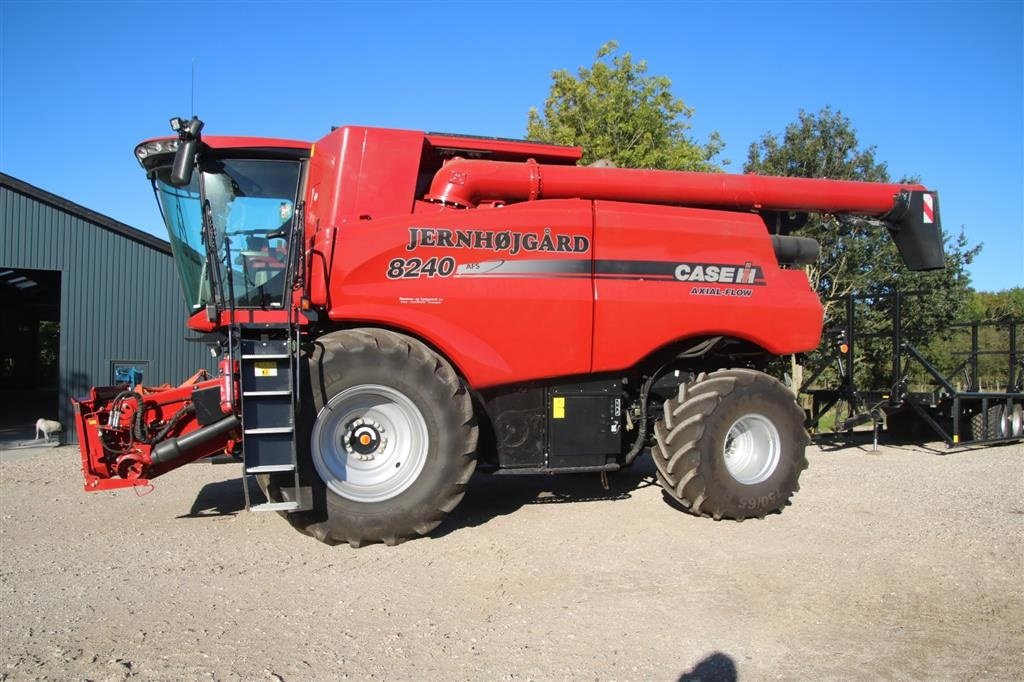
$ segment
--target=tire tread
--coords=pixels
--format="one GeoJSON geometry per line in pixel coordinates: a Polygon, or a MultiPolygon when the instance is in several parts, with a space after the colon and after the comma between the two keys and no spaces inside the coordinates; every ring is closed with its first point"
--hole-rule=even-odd
{"type": "MultiPolygon", "coordinates": [[[[748,514],[740,513],[728,514],[716,500],[713,493],[709,490],[702,471],[700,450],[705,430],[705,423],[726,396],[741,386],[749,386],[757,381],[774,380],[763,373],[736,367],[699,375],[690,382],[681,384],[676,399],[665,400],[664,417],[656,422],[654,431],[655,439],[652,454],[657,470],[657,477],[667,494],[690,513],[719,520],[726,516],[740,520],[752,516],[764,517],[765,511],[753,510],[748,514]],[[681,441],[679,434],[686,432],[686,439],[681,441]]],[[[803,448],[810,442],[806,432],[802,431],[799,460],[795,463],[801,472],[809,465],[803,448]]],[[[804,414],[794,399],[789,404],[793,419],[799,424],[803,424],[804,414]]],[[[779,503],[780,508],[800,486],[795,482],[792,491],[779,503]]]]}
{"type": "MultiPolygon", "coordinates": [[[[288,518],[297,528],[327,543],[347,542],[353,549],[380,541],[388,546],[395,546],[407,540],[429,535],[464,498],[466,488],[476,469],[476,449],[479,436],[479,427],[469,393],[460,377],[445,359],[414,338],[388,330],[376,328],[358,328],[331,332],[319,338],[316,343],[321,346],[320,364],[326,367],[349,356],[367,353],[404,356],[403,362],[410,365],[410,372],[423,371],[423,376],[432,378],[438,396],[447,396],[456,421],[463,431],[453,439],[457,452],[448,453],[455,459],[454,474],[435,494],[422,518],[407,520],[394,520],[372,533],[358,528],[358,523],[332,513],[330,506],[315,514],[293,514],[288,518]]],[[[319,480],[311,460],[307,460],[311,478],[319,480]]]]}

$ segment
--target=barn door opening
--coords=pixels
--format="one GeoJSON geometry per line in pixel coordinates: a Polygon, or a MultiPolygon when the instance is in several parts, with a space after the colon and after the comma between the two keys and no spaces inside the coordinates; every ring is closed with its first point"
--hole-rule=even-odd
{"type": "Polygon", "coordinates": [[[35,437],[35,422],[40,419],[59,420],[59,398],[61,272],[0,266],[0,345],[0,406],[0,442],[31,440],[35,437]]]}

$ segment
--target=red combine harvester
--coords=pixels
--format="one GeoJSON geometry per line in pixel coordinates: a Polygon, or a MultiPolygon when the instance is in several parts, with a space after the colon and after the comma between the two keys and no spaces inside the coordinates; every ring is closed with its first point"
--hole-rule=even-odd
{"type": "Polygon", "coordinates": [[[921,186],[577,166],[581,149],[510,140],[358,127],[339,127],[315,144],[277,139],[201,136],[202,121],[171,120],[177,136],[141,142],[135,152],[155,188],[192,316],[187,324],[213,346],[220,359],[219,377],[196,376],[175,389],[134,391],[121,387],[94,388],[75,408],[87,491],[136,486],[198,458],[229,453],[242,462],[244,483],[255,476],[269,501],[247,507],[283,512],[294,526],[325,541],[394,543],[428,533],[458,504],[477,465],[504,474],[611,472],[630,465],[649,446],[665,491],[693,514],[718,518],[761,517],[786,505],[806,465],[804,415],[788,389],[762,371],[772,357],[814,349],[821,335],[822,307],[801,268],[818,258],[817,242],[788,234],[810,212],[867,216],[885,224],[910,269],[941,268],[944,260],[936,194],[921,186]]]}

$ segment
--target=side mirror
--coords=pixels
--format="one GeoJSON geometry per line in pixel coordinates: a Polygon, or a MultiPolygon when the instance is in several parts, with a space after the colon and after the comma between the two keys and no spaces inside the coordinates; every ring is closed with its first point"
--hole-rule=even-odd
{"type": "Polygon", "coordinates": [[[169,180],[172,185],[180,187],[190,184],[197,154],[201,139],[201,133],[204,123],[195,116],[186,124],[179,118],[171,119],[171,126],[178,134],[181,142],[176,152],[171,174],[169,180]]]}

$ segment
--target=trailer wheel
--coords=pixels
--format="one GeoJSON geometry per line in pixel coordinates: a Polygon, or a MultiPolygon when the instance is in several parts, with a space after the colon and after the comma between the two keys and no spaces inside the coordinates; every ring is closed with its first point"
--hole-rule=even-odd
{"type": "Polygon", "coordinates": [[[745,369],[729,369],[698,376],[695,380],[681,386],[677,398],[665,401],[664,416],[655,423],[656,445],[651,449],[659,480],[668,496],[695,515],[742,520],[780,510],[797,490],[800,473],[809,466],[804,452],[809,439],[803,426],[804,414],[797,404],[792,393],[776,380],[762,373],[745,369]]]}
{"type": "Polygon", "coordinates": [[[989,407],[987,411],[988,418],[986,423],[985,412],[979,412],[971,417],[971,432],[973,440],[994,440],[1010,436],[1011,421],[1011,413],[1006,410],[1004,406],[995,405],[989,407]]]}
{"type": "Polygon", "coordinates": [[[1020,404],[1014,404],[1009,414],[1010,426],[1012,437],[1018,437],[1024,435],[1024,407],[1020,404]]]}
{"type": "Polygon", "coordinates": [[[310,380],[315,417],[310,430],[309,451],[303,462],[313,494],[314,510],[290,515],[293,525],[325,542],[346,542],[355,547],[378,541],[391,545],[431,532],[460,501],[476,466],[477,425],[470,396],[449,363],[415,339],[386,330],[358,329],[334,332],[318,339],[310,361],[310,380]]]}

